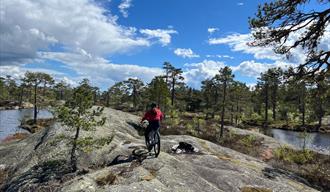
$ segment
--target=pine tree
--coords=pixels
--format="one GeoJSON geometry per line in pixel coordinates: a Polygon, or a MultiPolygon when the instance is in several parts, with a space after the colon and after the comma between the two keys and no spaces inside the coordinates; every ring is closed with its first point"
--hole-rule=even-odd
{"type": "Polygon", "coordinates": [[[219,75],[216,77],[218,82],[220,82],[222,85],[222,93],[221,118],[221,122],[220,137],[224,136],[223,135],[224,123],[225,110],[226,102],[227,91],[227,87],[232,83],[234,76],[232,73],[232,70],[228,67],[227,66],[225,67],[220,69],[219,71],[219,75]]]}
{"type": "Polygon", "coordinates": [[[253,31],[254,41],[249,45],[256,46],[275,46],[275,53],[282,54],[287,54],[289,57],[292,50],[302,47],[305,51],[307,57],[304,63],[300,64],[297,71],[292,74],[301,77],[306,77],[322,75],[323,76],[329,70],[330,64],[330,51],[318,46],[320,41],[324,37],[326,29],[330,22],[330,8],[328,0],[323,0],[315,1],[324,5],[323,8],[313,10],[306,12],[303,7],[311,1],[303,0],[275,0],[269,3],[268,2],[259,7],[255,17],[249,20],[250,26],[253,31]],[[292,38],[293,33],[294,34],[299,36],[296,38],[292,38]]]}
{"type": "Polygon", "coordinates": [[[99,107],[95,109],[92,108],[93,104],[93,87],[90,86],[88,80],[84,79],[78,87],[74,88],[73,92],[73,96],[62,106],[57,106],[56,113],[59,120],[60,121],[75,131],[74,137],[71,139],[72,146],[70,154],[70,165],[73,172],[77,171],[77,156],[76,152],[78,148],[80,133],[81,129],[87,131],[93,130],[94,127],[104,125],[106,118],[98,119],[97,117],[102,116],[103,108],[99,107]]]}
{"type": "Polygon", "coordinates": [[[55,81],[53,79],[49,74],[38,72],[26,72],[25,75],[24,79],[23,77],[23,82],[33,87],[34,91],[34,116],[33,121],[35,125],[37,122],[37,117],[38,109],[37,104],[38,106],[37,97],[38,92],[37,91],[40,85],[44,83],[44,87],[48,82],[50,84],[55,81]]]}

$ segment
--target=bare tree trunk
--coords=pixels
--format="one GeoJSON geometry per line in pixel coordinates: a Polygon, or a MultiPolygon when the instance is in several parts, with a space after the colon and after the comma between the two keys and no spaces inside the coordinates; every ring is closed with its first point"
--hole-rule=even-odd
{"type": "Polygon", "coordinates": [[[265,88],[265,102],[264,100],[265,104],[265,115],[264,124],[264,128],[267,128],[268,126],[268,99],[269,101],[268,90],[269,86],[268,83],[266,83],[265,88]]]}
{"type": "Polygon", "coordinates": [[[19,107],[21,108],[22,107],[23,97],[24,92],[24,88],[25,87],[21,86],[21,89],[19,101],[19,107]]]}
{"type": "Polygon", "coordinates": [[[215,117],[215,114],[217,110],[218,98],[219,96],[217,88],[215,91],[214,98],[214,103],[213,108],[212,119],[216,118],[215,117]]]}
{"type": "Polygon", "coordinates": [[[37,84],[38,86],[37,82],[34,86],[34,118],[33,121],[35,125],[37,122],[37,84]]]}
{"type": "Polygon", "coordinates": [[[174,106],[175,91],[175,79],[173,76],[172,83],[171,98],[171,105],[174,106]]]}
{"type": "Polygon", "coordinates": [[[96,105],[97,99],[97,93],[98,92],[94,91],[94,102],[93,100],[94,105],[96,105]]]}
{"type": "Polygon", "coordinates": [[[45,96],[46,92],[46,82],[44,82],[43,90],[43,94],[41,95],[45,96]]]}
{"type": "MultiPolygon", "coordinates": [[[[164,111],[163,118],[166,119],[167,109],[167,99],[165,99],[164,104],[164,109],[163,113],[164,111]]],[[[165,76],[166,80],[166,86],[168,90],[169,87],[168,79],[169,73],[168,69],[167,68],[166,71],[166,78],[165,76]]]]}
{"type": "Polygon", "coordinates": [[[319,130],[322,125],[322,118],[324,113],[322,105],[323,105],[323,103],[321,97],[320,89],[321,89],[320,85],[319,83],[317,87],[318,91],[318,105],[319,109],[318,118],[318,124],[317,131],[319,131],[319,130]]]}
{"type": "Polygon", "coordinates": [[[305,86],[303,83],[303,88],[301,98],[301,105],[302,119],[302,126],[305,126],[305,86]]]}
{"type": "Polygon", "coordinates": [[[273,95],[272,102],[272,109],[273,115],[272,113],[273,117],[274,122],[276,119],[276,103],[277,97],[276,99],[277,91],[277,87],[275,86],[273,90],[273,92],[272,97],[273,95]]]}
{"type": "Polygon", "coordinates": [[[234,113],[233,115],[234,110],[234,106],[232,103],[231,108],[231,125],[235,124],[234,123],[234,113]]]}
{"type": "Polygon", "coordinates": [[[63,89],[61,89],[60,92],[60,100],[63,100],[63,89]]]}
{"type": "Polygon", "coordinates": [[[220,137],[221,139],[223,135],[224,123],[225,107],[226,90],[227,83],[228,82],[224,81],[223,97],[222,105],[221,120],[221,126],[220,133],[220,137]]]}
{"type": "Polygon", "coordinates": [[[110,105],[110,95],[109,90],[106,94],[106,106],[109,107],[110,105]]]}
{"type": "Polygon", "coordinates": [[[239,107],[238,102],[239,104],[238,99],[238,97],[236,103],[236,108],[235,121],[236,126],[238,126],[238,117],[239,111],[239,107]]]}
{"type": "Polygon", "coordinates": [[[137,88],[133,87],[133,105],[134,111],[136,111],[137,101],[137,94],[136,89],[137,88]]]}
{"type": "Polygon", "coordinates": [[[160,101],[161,103],[161,95],[159,85],[158,88],[157,91],[158,89],[157,98],[157,104],[159,108],[161,105],[160,101]]]}
{"type": "Polygon", "coordinates": [[[72,172],[75,172],[77,169],[77,158],[76,154],[77,146],[77,141],[79,137],[80,129],[80,127],[77,127],[75,136],[73,141],[73,145],[71,150],[71,154],[70,161],[72,172]]]}

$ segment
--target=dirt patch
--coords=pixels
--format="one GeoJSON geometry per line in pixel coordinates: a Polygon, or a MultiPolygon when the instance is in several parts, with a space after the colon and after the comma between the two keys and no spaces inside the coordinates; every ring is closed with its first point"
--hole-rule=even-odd
{"type": "Polygon", "coordinates": [[[7,167],[2,166],[1,168],[0,166],[0,189],[2,188],[5,183],[6,183],[9,176],[9,171],[5,168],[7,167]]]}
{"type": "Polygon", "coordinates": [[[44,128],[49,126],[53,124],[55,121],[55,119],[51,118],[47,118],[45,119],[37,119],[37,123],[35,124],[33,120],[34,119],[30,119],[22,122],[20,126],[20,128],[24,129],[30,132],[30,133],[34,133],[38,132],[44,128]]]}
{"type": "Polygon", "coordinates": [[[142,177],[141,176],[141,180],[150,181],[155,178],[155,176],[151,174],[147,175],[146,175],[142,177]]]}
{"type": "Polygon", "coordinates": [[[6,143],[8,142],[20,140],[27,138],[29,135],[29,133],[15,133],[15,134],[7,136],[7,137],[2,140],[2,142],[6,143]]]}
{"type": "Polygon", "coordinates": [[[99,186],[110,185],[114,183],[117,178],[117,177],[114,173],[110,172],[109,173],[103,176],[101,176],[97,177],[95,181],[96,181],[96,182],[99,186]]]}
{"type": "Polygon", "coordinates": [[[270,189],[258,187],[246,186],[242,188],[241,187],[241,192],[272,192],[272,190],[270,189]]]}

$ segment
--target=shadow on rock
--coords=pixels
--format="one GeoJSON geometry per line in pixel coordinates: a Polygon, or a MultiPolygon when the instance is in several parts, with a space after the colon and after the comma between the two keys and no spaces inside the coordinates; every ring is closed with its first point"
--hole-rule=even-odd
{"type": "Polygon", "coordinates": [[[72,173],[70,168],[65,160],[52,160],[43,163],[39,165],[36,165],[18,177],[12,179],[1,189],[8,192],[15,191],[29,191],[48,190],[45,188],[57,188],[61,183],[74,177],[74,173],[72,173]]]}
{"type": "Polygon", "coordinates": [[[138,124],[134,122],[129,121],[125,122],[128,124],[138,131],[139,136],[144,136],[144,131],[145,129],[138,124]]]}
{"type": "Polygon", "coordinates": [[[315,186],[310,183],[305,179],[295,174],[285,170],[276,168],[266,167],[262,170],[262,171],[264,175],[265,176],[270,179],[275,179],[277,177],[281,177],[288,178],[292,180],[294,180],[300,183],[302,183],[313,188],[320,189],[319,187],[315,186]]]}
{"type": "Polygon", "coordinates": [[[132,151],[132,154],[128,155],[119,155],[114,158],[111,162],[107,164],[107,166],[111,166],[119,164],[132,162],[135,161],[140,163],[144,160],[152,157],[148,151],[147,149],[143,148],[137,148],[132,151]]]}

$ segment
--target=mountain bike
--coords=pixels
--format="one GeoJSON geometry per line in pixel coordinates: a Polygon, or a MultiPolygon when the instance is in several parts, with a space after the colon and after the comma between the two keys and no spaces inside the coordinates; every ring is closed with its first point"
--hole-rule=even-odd
{"type": "Polygon", "coordinates": [[[157,158],[160,152],[160,136],[159,129],[157,130],[151,130],[148,136],[148,140],[146,140],[146,144],[147,148],[149,151],[149,152],[153,150],[154,152],[155,157],[157,158]]]}

